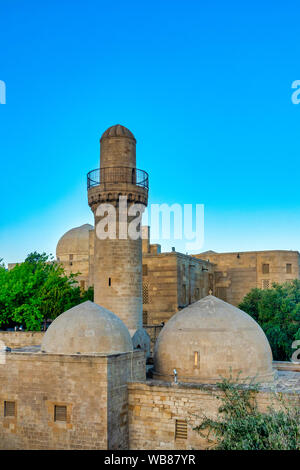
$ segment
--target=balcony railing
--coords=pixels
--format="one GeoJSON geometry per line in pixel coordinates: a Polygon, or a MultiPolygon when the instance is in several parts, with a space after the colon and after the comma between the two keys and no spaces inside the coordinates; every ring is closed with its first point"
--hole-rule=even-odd
{"type": "Polygon", "coordinates": [[[87,174],[87,188],[89,189],[100,184],[107,183],[112,183],[116,184],[121,183],[127,183],[136,185],[144,188],[148,190],[149,186],[149,178],[148,173],[142,170],[134,168],[126,167],[104,167],[106,168],[95,169],[91,171],[87,174]]]}

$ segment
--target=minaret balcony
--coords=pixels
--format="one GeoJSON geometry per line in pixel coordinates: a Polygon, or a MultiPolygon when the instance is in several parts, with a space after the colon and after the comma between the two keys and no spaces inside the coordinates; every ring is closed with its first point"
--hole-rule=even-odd
{"type": "Polygon", "coordinates": [[[148,173],[143,170],[130,167],[106,167],[104,168],[96,169],[89,172],[87,176],[88,201],[91,208],[95,210],[98,204],[105,202],[118,203],[120,196],[126,196],[129,203],[141,203],[146,206],[148,200],[149,178],[148,173]]]}
{"type": "Polygon", "coordinates": [[[129,167],[106,167],[92,170],[87,175],[87,188],[88,190],[96,186],[104,184],[112,184],[116,185],[126,183],[126,184],[135,185],[149,190],[149,178],[148,173],[143,170],[129,167]]]}

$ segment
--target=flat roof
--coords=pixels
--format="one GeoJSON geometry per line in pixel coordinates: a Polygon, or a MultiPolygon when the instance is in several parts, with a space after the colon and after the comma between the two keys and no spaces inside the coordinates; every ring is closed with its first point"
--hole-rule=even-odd
{"type": "Polygon", "coordinates": [[[253,253],[257,254],[266,253],[297,253],[299,256],[299,251],[295,250],[271,250],[251,251],[246,251],[226,252],[216,252],[212,250],[211,251],[199,253],[199,254],[193,256],[202,256],[207,255],[205,256],[212,255],[217,255],[236,254],[249,254],[253,253]]]}

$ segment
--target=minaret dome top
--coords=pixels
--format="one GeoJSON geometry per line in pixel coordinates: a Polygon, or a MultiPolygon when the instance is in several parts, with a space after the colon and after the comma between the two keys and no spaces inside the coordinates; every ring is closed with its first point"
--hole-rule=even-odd
{"type": "Polygon", "coordinates": [[[100,141],[107,138],[111,138],[118,137],[118,138],[122,137],[131,139],[135,141],[136,143],[136,140],[132,132],[127,128],[119,124],[118,124],[108,128],[102,135],[100,139],[100,141]]]}

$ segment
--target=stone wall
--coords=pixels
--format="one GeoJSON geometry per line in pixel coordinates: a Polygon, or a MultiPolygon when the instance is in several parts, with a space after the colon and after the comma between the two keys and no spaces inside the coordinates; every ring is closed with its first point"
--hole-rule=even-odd
{"type": "Polygon", "coordinates": [[[89,286],[89,253],[73,253],[72,256],[72,260],[69,259],[69,254],[63,255],[65,254],[60,254],[59,258],[59,262],[63,267],[67,275],[80,273],[75,277],[78,284],[81,288],[86,290],[89,286]]]}
{"type": "Polygon", "coordinates": [[[146,363],[144,353],[135,351],[134,356],[130,355],[119,355],[116,359],[115,357],[109,358],[107,363],[108,385],[107,391],[108,397],[107,411],[108,429],[108,449],[129,449],[128,437],[129,433],[128,412],[128,398],[127,381],[129,377],[132,380],[145,380],[146,372],[146,363]]]}
{"type": "Polygon", "coordinates": [[[295,279],[299,279],[299,253],[295,251],[274,250],[275,251],[223,253],[207,252],[195,256],[199,258],[208,258],[210,262],[215,264],[214,271],[215,284],[214,289],[214,295],[234,305],[238,305],[252,288],[266,288],[271,287],[273,282],[281,283],[295,279]],[[264,272],[264,265],[268,266],[268,272],[264,272]],[[287,265],[291,265],[291,272],[288,272],[287,265]]]}
{"type": "Polygon", "coordinates": [[[128,444],[128,435],[127,422],[124,417],[120,427],[119,409],[126,413],[127,407],[127,393],[126,384],[128,379],[142,380],[145,376],[144,353],[139,351],[120,355],[104,356],[72,356],[36,353],[13,352],[6,355],[4,364],[0,363],[0,449],[106,449],[110,446],[125,448],[128,444]],[[54,421],[54,410],[56,405],[67,407],[67,421],[54,421]],[[14,417],[4,416],[4,401],[15,401],[15,413],[14,417]],[[111,414],[114,407],[116,415],[111,414]],[[108,392],[111,397],[108,403],[108,392]],[[114,440],[115,431],[117,436],[114,440]]]}
{"type": "Polygon", "coordinates": [[[43,335],[44,337],[44,332],[30,331],[0,331],[0,340],[8,347],[13,348],[17,348],[29,346],[33,346],[40,345],[42,341],[43,335]]]}
{"type": "MultiPolygon", "coordinates": [[[[214,386],[190,384],[173,384],[150,380],[142,383],[132,383],[128,385],[129,397],[129,449],[186,450],[199,450],[208,448],[213,445],[197,433],[193,428],[201,423],[203,419],[203,414],[211,418],[216,418],[218,414],[218,409],[221,403],[216,397],[221,393],[214,386]],[[176,425],[176,419],[187,423],[187,439],[175,437],[176,425]]],[[[272,393],[268,392],[259,392],[257,399],[260,409],[265,412],[272,402],[272,393]]]]}
{"type": "Polygon", "coordinates": [[[167,322],[177,311],[206,296],[213,285],[213,265],[205,261],[190,256],[175,252],[152,254],[143,252],[143,302],[144,324],[153,325],[157,325],[162,322],[167,322]]]}
{"type": "Polygon", "coordinates": [[[178,309],[177,294],[177,257],[171,254],[149,255],[143,254],[143,319],[147,318],[145,324],[158,324],[169,319],[171,315],[175,313],[178,309]]]}

